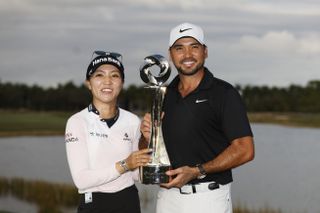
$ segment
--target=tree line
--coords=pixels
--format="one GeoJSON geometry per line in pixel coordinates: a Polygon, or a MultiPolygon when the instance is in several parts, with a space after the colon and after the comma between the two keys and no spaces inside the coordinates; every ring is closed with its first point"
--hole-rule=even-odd
{"type": "MultiPolygon", "coordinates": [[[[78,111],[88,106],[91,100],[91,95],[88,89],[83,85],[77,86],[72,82],[68,82],[64,84],[60,84],[56,87],[44,88],[40,86],[36,85],[29,86],[25,84],[8,82],[4,83],[0,82],[0,109],[11,110],[27,109],[28,110],[55,111],[78,111]]],[[[287,87],[276,87],[260,86],[244,85],[246,86],[236,85],[236,87],[242,96],[248,111],[253,112],[320,112],[320,80],[309,81],[306,86],[295,85],[291,85],[287,87]]],[[[143,86],[130,85],[128,88],[124,88],[121,93],[119,99],[119,105],[127,110],[138,112],[149,111],[153,95],[151,91],[143,86]]]]}
{"type": "Polygon", "coordinates": [[[248,85],[243,87],[237,85],[237,87],[241,93],[248,110],[252,112],[302,112],[306,113],[309,112],[313,113],[320,112],[320,80],[313,80],[308,82],[306,86],[293,85],[283,88],[276,87],[258,86],[252,86],[248,85]]]}
{"type": "MultiPolygon", "coordinates": [[[[8,82],[4,83],[0,82],[0,109],[9,110],[21,110],[54,111],[78,111],[88,106],[92,99],[91,93],[84,84],[77,86],[71,81],[64,84],[60,84],[56,87],[44,88],[37,85],[27,86],[29,85],[18,83],[12,83],[8,82]]],[[[134,111],[138,111],[141,110],[146,111],[150,105],[152,100],[152,93],[143,87],[138,87],[134,85],[130,85],[127,89],[123,89],[119,97],[119,105],[124,108],[134,111]]]]}

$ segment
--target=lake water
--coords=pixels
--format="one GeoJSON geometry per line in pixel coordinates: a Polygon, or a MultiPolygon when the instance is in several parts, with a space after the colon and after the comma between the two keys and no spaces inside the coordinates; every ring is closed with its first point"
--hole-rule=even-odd
{"type": "MultiPolygon", "coordinates": [[[[320,213],[320,171],[318,170],[320,161],[320,129],[286,127],[274,125],[256,124],[252,126],[255,137],[256,158],[252,162],[233,170],[234,178],[234,182],[232,186],[232,197],[234,205],[240,205],[255,209],[268,207],[274,209],[280,209],[285,213],[320,213]]],[[[59,136],[53,137],[24,137],[0,138],[0,177],[20,177],[29,180],[43,180],[56,183],[72,183],[71,177],[68,168],[65,153],[65,146],[63,137],[59,136]]],[[[0,210],[5,210],[15,212],[32,213],[37,211],[37,207],[9,196],[2,196],[0,199],[0,210]]],[[[153,213],[154,209],[157,186],[146,186],[138,184],[143,213],[153,213]]],[[[68,210],[71,212],[75,209],[68,210]]]]}

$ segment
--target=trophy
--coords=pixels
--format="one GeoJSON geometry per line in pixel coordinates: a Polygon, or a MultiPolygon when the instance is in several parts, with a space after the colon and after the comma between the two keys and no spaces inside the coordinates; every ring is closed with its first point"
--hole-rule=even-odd
{"type": "Polygon", "coordinates": [[[140,68],[140,76],[143,81],[148,84],[147,88],[153,89],[154,93],[151,111],[151,131],[149,143],[148,148],[152,149],[151,158],[147,165],[139,167],[140,176],[140,180],[142,184],[155,184],[168,183],[170,178],[170,177],[164,173],[169,170],[171,167],[168,155],[165,146],[162,134],[161,121],[161,115],[163,102],[166,90],[166,87],[162,86],[165,81],[169,78],[171,71],[169,63],[163,56],[159,55],[152,55],[145,58],[143,63],[140,68]],[[158,66],[160,69],[158,76],[154,76],[151,72],[150,68],[155,65],[158,66]]]}

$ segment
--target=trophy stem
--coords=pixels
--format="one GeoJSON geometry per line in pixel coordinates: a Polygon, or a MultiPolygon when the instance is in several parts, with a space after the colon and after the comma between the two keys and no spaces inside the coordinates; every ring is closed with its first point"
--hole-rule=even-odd
{"type": "Polygon", "coordinates": [[[149,148],[153,150],[152,155],[152,164],[158,164],[160,163],[160,159],[161,157],[159,151],[158,152],[160,146],[164,146],[164,144],[160,144],[163,142],[162,136],[162,132],[161,123],[162,125],[161,117],[162,107],[165,94],[166,90],[166,87],[156,87],[154,93],[154,97],[151,112],[151,118],[152,122],[151,135],[149,143],[149,148]]]}

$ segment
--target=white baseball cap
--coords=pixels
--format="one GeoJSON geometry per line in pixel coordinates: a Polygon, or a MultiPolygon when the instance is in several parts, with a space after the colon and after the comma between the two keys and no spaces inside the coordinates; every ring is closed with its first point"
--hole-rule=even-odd
{"type": "Polygon", "coordinates": [[[204,35],[202,28],[196,25],[189,23],[183,23],[173,28],[170,33],[169,47],[170,47],[179,39],[183,37],[191,37],[195,39],[200,43],[205,46],[204,35]]]}

